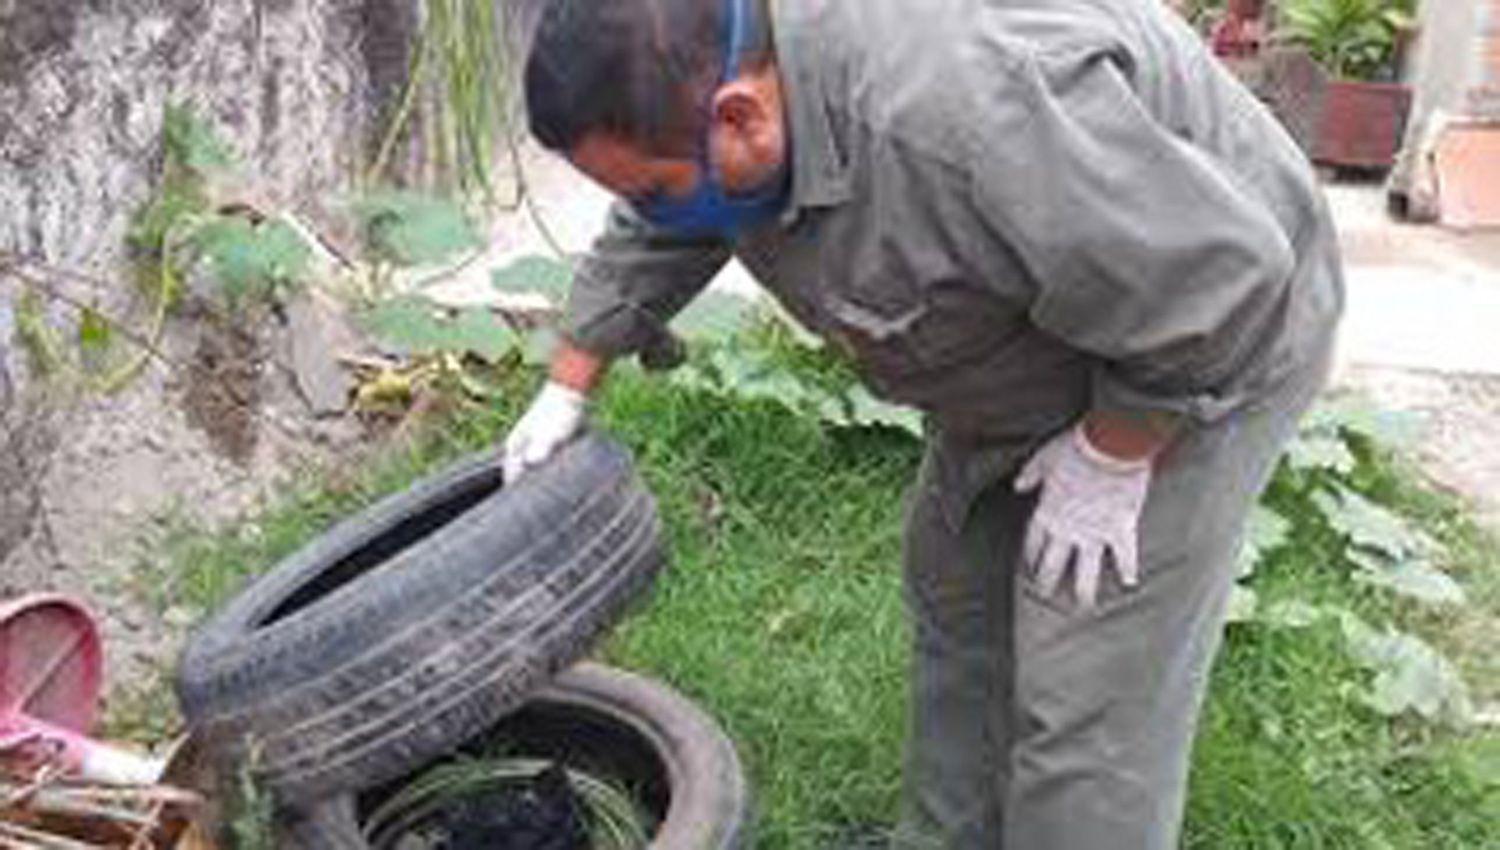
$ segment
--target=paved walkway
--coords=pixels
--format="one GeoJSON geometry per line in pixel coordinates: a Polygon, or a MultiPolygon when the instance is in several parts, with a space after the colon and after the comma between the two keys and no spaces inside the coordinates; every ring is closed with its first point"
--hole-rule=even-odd
{"type": "Polygon", "coordinates": [[[1341,356],[1346,365],[1393,367],[1453,374],[1500,375],[1500,232],[1460,234],[1435,227],[1391,223],[1383,211],[1383,193],[1375,186],[1331,186],[1328,193],[1342,236],[1349,289],[1349,308],[1341,340],[1341,356]]]}
{"type": "Polygon", "coordinates": [[[1500,355],[1500,232],[1457,233],[1436,227],[1398,224],[1386,218],[1380,188],[1366,185],[1330,186],[1328,194],[1342,235],[1349,292],[1349,307],[1340,342],[1340,364],[1334,383],[1365,394],[1382,407],[1419,413],[1426,425],[1418,454],[1424,468],[1439,483],[1474,503],[1481,521],[1500,532],[1500,355]]]}

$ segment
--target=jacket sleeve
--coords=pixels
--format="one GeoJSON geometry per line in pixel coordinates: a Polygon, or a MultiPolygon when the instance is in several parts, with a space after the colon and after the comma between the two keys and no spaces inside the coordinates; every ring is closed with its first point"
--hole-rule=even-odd
{"type": "Polygon", "coordinates": [[[1122,411],[1172,413],[1202,422],[1216,421],[1248,400],[1273,348],[1295,264],[1291,241],[1267,205],[1223,163],[1157,121],[1137,98],[1119,65],[1108,54],[1079,52],[1066,56],[1027,56],[1008,66],[1009,77],[974,154],[974,183],[982,216],[1021,260],[1031,276],[1028,311],[1035,326],[1100,359],[1094,389],[1096,408],[1122,411]]]}
{"type": "Polygon", "coordinates": [[[563,316],[562,331],[572,343],[593,354],[614,358],[634,353],[660,351],[672,344],[666,324],[702,290],[729,259],[732,250],[723,240],[679,237],[651,227],[621,201],[611,208],[605,230],[578,266],[563,316]]]}

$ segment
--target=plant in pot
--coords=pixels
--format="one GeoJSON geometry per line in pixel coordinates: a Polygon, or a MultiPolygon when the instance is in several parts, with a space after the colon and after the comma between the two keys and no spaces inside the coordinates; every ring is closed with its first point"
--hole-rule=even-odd
{"type": "Polygon", "coordinates": [[[1368,168],[1390,167],[1401,143],[1412,99],[1411,89],[1398,80],[1401,54],[1414,29],[1411,0],[1290,0],[1282,9],[1281,37],[1306,49],[1331,77],[1323,97],[1312,154],[1314,160],[1327,165],[1368,168]]]}

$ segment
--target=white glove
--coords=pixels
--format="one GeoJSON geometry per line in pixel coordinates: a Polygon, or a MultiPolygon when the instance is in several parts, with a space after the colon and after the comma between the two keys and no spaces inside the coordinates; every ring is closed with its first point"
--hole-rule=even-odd
{"type": "Polygon", "coordinates": [[[1082,609],[1091,609],[1095,604],[1107,550],[1123,585],[1130,588],[1138,584],[1138,528],[1152,474],[1151,460],[1122,460],[1105,455],[1090,443],[1081,424],[1050,440],[1028,462],[1014,483],[1018,493],[1040,489],[1040,496],[1028,528],[1024,550],[1025,564],[1037,574],[1038,589],[1046,597],[1054,594],[1070,561],[1074,564],[1075,597],[1082,609]]]}
{"type": "Polygon", "coordinates": [[[503,467],[504,479],[507,484],[514,484],[527,472],[546,462],[558,449],[582,429],[587,415],[587,397],[576,390],[554,381],[548,381],[518,423],[512,429],[505,440],[503,467]]]}

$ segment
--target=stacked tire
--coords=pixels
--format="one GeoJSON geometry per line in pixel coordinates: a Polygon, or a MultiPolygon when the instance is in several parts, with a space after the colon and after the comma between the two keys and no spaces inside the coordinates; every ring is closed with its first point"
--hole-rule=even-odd
{"type": "MultiPolygon", "coordinates": [[[[195,635],[184,654],[176,683],[184,715],[226,772],[248,769],[283,808],[284,845],[364,850],[351,795],[407,776],[484,732],[542,688],[598,702],[600,692],[618,692],[601,671],[556,676],[582,657],[652,583],[664,564],[659,514],[624,450],[598,435],[585,435],[514,487],[503,487],[498,459],[491,453],[476,454],[343,522],[282,562],[236,597],[195,635]]],[[[666,757],[733,774],[711,817],[728,820],[720,843],[658,846],[704,848],[737,846],[744,816],[743,784],[730,742],[708,721],[709,734],[689,735],[685,745],[712,750],[712,757],[666,757]]],[[[691,781],[723,784],[725,779],[694,776],[691,781]]],[[[657,705],[682,707],[681,697],[657,705]]]]}

